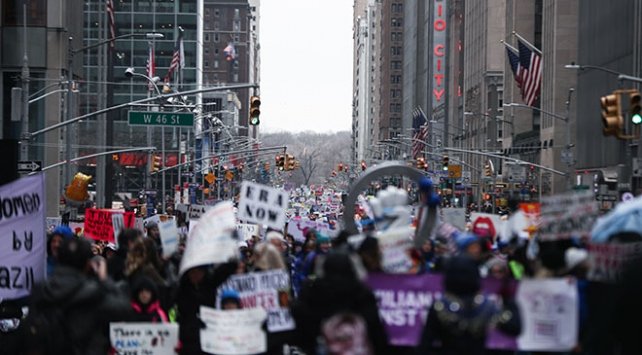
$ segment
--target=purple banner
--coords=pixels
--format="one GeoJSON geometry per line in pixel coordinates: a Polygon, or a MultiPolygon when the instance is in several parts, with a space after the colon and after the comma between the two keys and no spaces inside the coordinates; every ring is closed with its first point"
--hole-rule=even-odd
{"type": "MultiPolygon", "coordinates": [[[[397,346],[417,346],[420,342],[421,335],[427,316],[428,311],[434,300],[440,298],[443,292],[442,275],[438,274],[408,275],[373,274],[368,277],[366,282],[372,290],[378,302],[380,316],[386,328],[390,343],[397,346]]],[[[517,349],[516,339],[502,334],[498,331],[491,331],[487,339],[487,349],[502,349],[513,350],[517,349]]],[[[492,300],[501,300],[498,294],[502,284],[496,280],[484,279],[482,284],[483,292],[492,300]]],[[[514,293],[514,283],[510,291],[514,293]]]]}

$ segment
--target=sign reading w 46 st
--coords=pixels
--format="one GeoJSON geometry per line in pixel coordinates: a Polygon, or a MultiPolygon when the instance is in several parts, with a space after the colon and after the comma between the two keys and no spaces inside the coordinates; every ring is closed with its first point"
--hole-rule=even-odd
{"type": "Polygon", "coordinates": [[[141,112],[133,111],[128,111],[128,122],[130,126],[159,126],[182,127],[192,127],[194,123],[194,113],[178,112],[161,112],[145,111],[141,112]]]}

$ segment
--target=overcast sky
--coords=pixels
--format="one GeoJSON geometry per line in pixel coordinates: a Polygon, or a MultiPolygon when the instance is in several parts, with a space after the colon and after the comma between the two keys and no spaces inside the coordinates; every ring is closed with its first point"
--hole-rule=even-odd
{"type": "Polygon", "coordinates": [[[352,53],[352,0],[262,0],[260,10],[261,80],[261,132],[285,131],[296,132],[307,131],[326,132],[346,131],[351,129],[352,53]]]}

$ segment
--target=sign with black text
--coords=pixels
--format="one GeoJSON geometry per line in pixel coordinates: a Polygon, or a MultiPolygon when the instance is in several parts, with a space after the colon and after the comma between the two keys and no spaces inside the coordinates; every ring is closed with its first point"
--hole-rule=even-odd
{"type": "Polygon", "coordinates": [[[285,190],[273,188],[267,186],[246,181],[243,181],[241,188],[240,199],[238,209],[238,218],[243,221],[252,222],[262,225],[267,225],[278,230],[284,229],[286,221],[286,216],[285,211],[289,202],[289,195],[285,190]]]}
{"type": "Polygon", "coordinates": [[[46,242],[44,180],[44,173],[19,179],[0,187],[0,300],[20,298],[29,295],[34,284],[43,280],[45,276],[46,242]]]}

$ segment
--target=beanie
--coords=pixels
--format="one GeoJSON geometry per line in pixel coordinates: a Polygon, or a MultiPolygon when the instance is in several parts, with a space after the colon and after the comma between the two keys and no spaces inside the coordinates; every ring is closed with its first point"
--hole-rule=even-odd
{"type": "Polygon", "coordinates": [[[73,231],[68,226],[64,225],[60,225],[53,230],[52,235],[59,235],[66,239],[72,238],[74,235],[73,231]]]}

